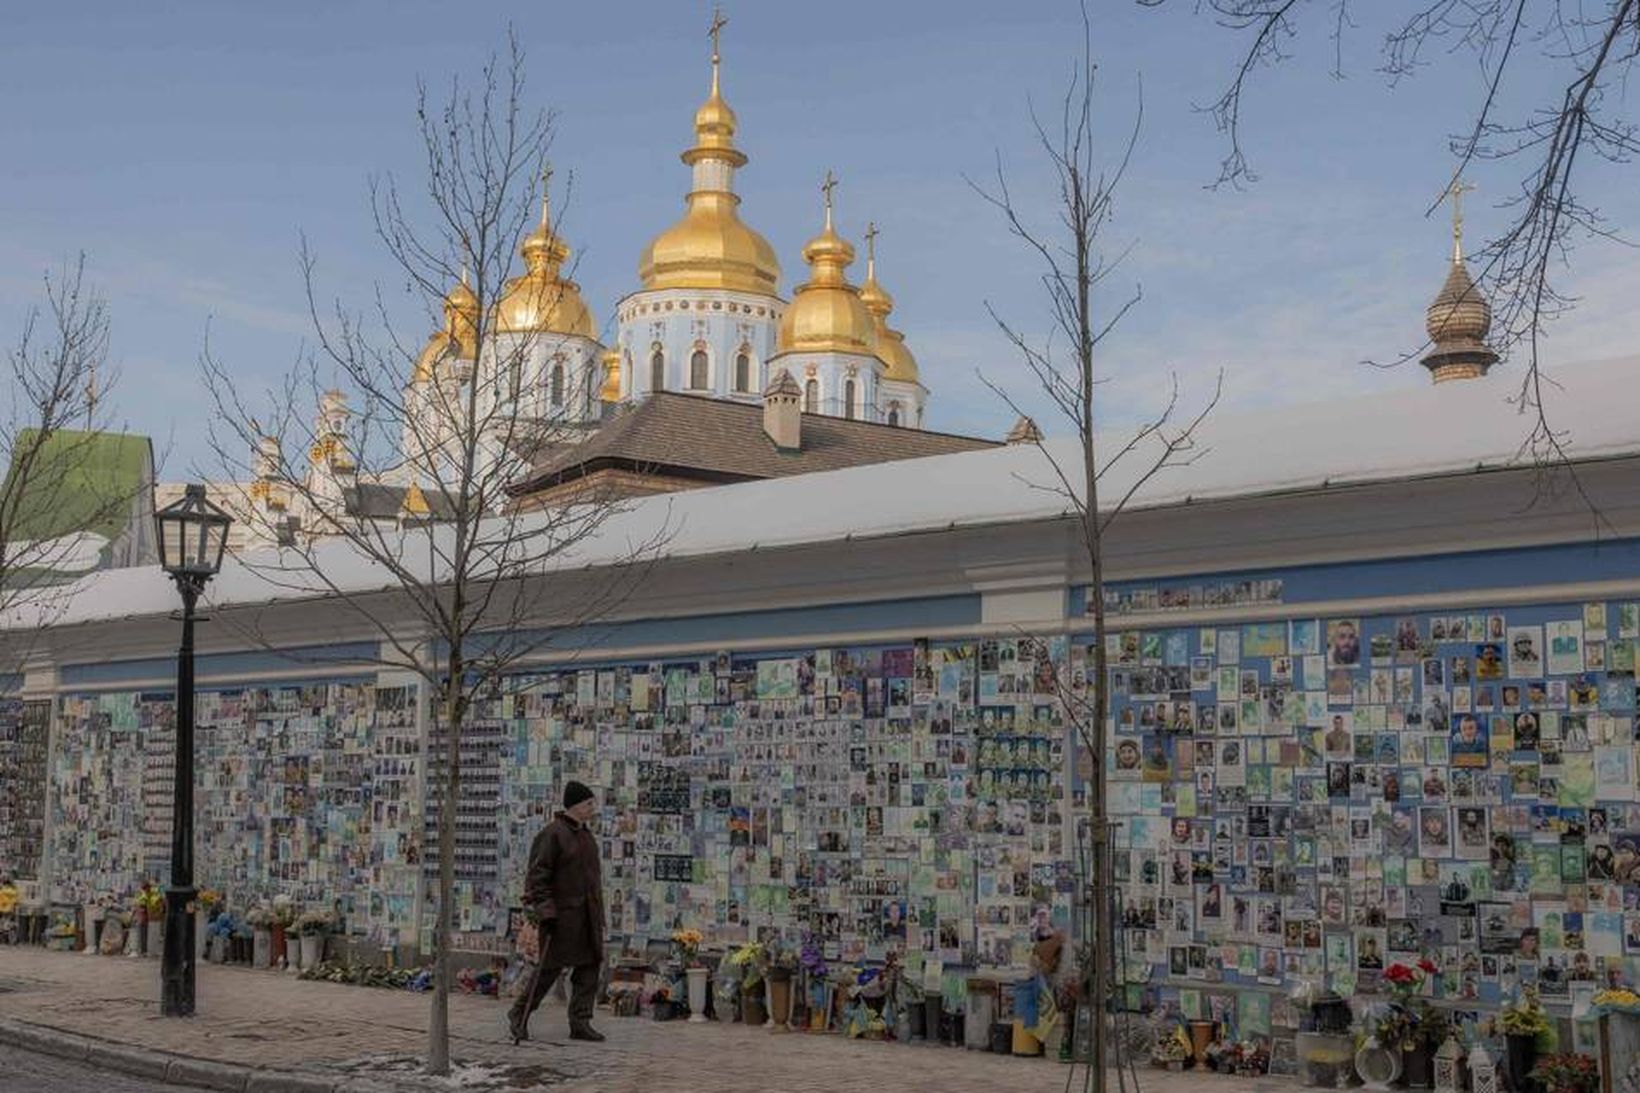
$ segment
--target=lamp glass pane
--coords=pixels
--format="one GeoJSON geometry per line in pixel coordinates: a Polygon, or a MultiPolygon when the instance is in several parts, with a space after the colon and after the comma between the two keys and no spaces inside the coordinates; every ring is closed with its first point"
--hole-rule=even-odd
{"type": "Polygon", "coordinates": [[[209,570],[214,573],[220,571],[228,526],[228,520],[218,518],[211,521],[208,530],[208,552],[204,561],[209,570]]]}
{"type": "Polygon", "coordinates": [[[181,564],[183,547],[183,522],[175,516],[163,516],[158,519],[160,543],[160,554],[162,566],[167,569],[177,568],[181,564]]]}

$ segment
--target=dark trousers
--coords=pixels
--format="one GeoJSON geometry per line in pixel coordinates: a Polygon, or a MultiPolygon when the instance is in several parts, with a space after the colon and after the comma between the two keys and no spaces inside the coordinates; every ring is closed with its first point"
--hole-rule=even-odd
{"type": "Polygon", "coordinates": [[[600,964],[596,963],[575,966],[569,969],[548,965],[544,962],[537,965],[526,989],[516,997],[511,1010],[512,1019],[523,1025],[539,1006],[556,982],[561,972],[570,971],[571,995],[568,1008],[569,1022],[572,1029],[590,1024],[600,978],[600,964]]]}

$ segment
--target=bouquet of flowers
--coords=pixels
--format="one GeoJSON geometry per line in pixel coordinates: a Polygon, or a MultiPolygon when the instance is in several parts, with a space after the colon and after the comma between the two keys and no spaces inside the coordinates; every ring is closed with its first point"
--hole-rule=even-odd
{"type": "Polygon", "coordinates": [[[198,894],[198,904],[206,913],[208,918],[214,914],[218,907],[222,904],[223,898],[220,891],[210,888],[204,888],[198,894]]]}
{"type": "Polygon", "coordinates": [[[139,888],[135,897],[134,904],[139,913],[151,922],[163,915],[165,906],[165,896],[157,886],[146,882],[139,888]]]}
{"type": "Polygon", "coordinates": [[[765,969],[775,980],[788,979],[800,966],[800,957],[798,952],[776,938],[767,944],[765,950],[764,961],[765,969]]]}
{"type": "Polygon", "coordinates": [[[1599,1068],[1595,1058],[1570,1052],[1561,1052],[1546,1056],[1538,1061],[1531,1076],[1537,1079],[1548,1093],[1592,1093],[1599,1088],[1599,1068]]]}
{"type": "Polygon", "coordinates": [[[311,910],[303,913],[295,919],[294,926],[299,936],[317,936],[327,934],[332,926],[332,917],[328,912],[320,910],[311,910]]]}
{"type": "Polygon", "coordinates": [[[274,924],[274,914],[271,908],[265,903],[259,903],[246,912],[244,918],[245,924],[255,929],[268,929],[274,924]]]}
{"type": "Polygon", "coordinates": [[[1506,1036],[1524,1036],[1536,1038],[1545,1034],[1550,1030],[1550,1024],[1546,1014],[1534,993],[1528,991],[1514,1004],[1501,1010],[1496,1019],[1496,1027],[1506,1036]]]}
{"type": "Polygon", "coordinates": [[[1398,962],[1391,964],[1383,973],[1384,980],[1390,985],[1392,991],[1397,997],[1405,998],[1421,993],[1426,982],[1438,973],[1438,969],[1428,958],[1421,958],[1413,966],[1398,962]]]}
{"type": "Polygon", "coordinates": [[[0,915],[9,915],[14,912],[19,900],[19,890],[15,885],[8,883],[0,886],[0,915]]]}
{"type": "Polygon", "coordinates": [[[1628,987],[1615,987],[1599,991],[1592,998],[1593,1005],[1607,1011],[1630,1013],[1640,1013],[1640,995],[1628,987]]]}
{"type": "Polygon", "coordinates": [[[288,895],[282,893],[273,897],[272,904],[272,924],[280,927],[288,931],[292,926],[297,916],[294,900],[288,895]]]}
{"type": "Polygon", "coordinates": [[[809,977],[811,981],[818,980],[824,980],[828,974],[828,968],[821,948],[817,941],[811,937],[802,946],[799,955],[799,966],[809,977]]]}
{"type": "Polygon", "coordinates": [[[672,933],[671,940],[680,960],[686,968],[701,966],[698,957],[699,949],[703,939],[702,933],[694,929],[679,929],[672,933]]]}
{"type": "Polygon", "coordinates": [[[739,972],[742,988],[746,990],[755,990],[763,981],[766,952],[762,943],[750,942],[742,946],[729,956],[729,964],[739,972]]]}

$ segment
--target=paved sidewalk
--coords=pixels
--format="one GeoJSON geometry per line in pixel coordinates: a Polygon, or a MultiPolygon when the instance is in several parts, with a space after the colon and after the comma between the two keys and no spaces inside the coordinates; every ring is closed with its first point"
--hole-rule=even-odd
{"type": "MultiPolygon", "coordinates": [[[[429,996],[407,992],[301,981],[284,973],[203,964],[198,971],[198,1015],[190,1020],[164,1019],[158,1015],[159,962],[0,946],[0,1022],[27,1024],[36,1035],[67,1034],[219,1064],[267,1068],[334,1082],[363,1076],[393,1084],[394,1060],[423,1055],[429,996]]],[[[597,1023],[610,1039],[601,1045],[567,1041],[563,1004],[552,998],[531,1022],[535,1040],[515,1048],[505,1034],[504,1004],[495,999],[460,995],[451,999],[452,1055],[460,1062],[530,1068],[515,1076],[563,1093],[622,1093],[663,1089],[673,1093],[884,1093],[889,1089],[915,1093],[1064,1093],[1069,1068],[1050,1060],[1006,1057],[951,1048],[850,1041],[836,1035],[775,1034],[738,1025],[667,1023],[599,1014],[597,1023]]],[[[1140,1073],[1144,1093],[1176,1093],[1211,1088],[1228,1093],[1293,1093],[1297,1084],[1284,1079],[1255,1080],[1146,1070],[1140,1073]]]]}

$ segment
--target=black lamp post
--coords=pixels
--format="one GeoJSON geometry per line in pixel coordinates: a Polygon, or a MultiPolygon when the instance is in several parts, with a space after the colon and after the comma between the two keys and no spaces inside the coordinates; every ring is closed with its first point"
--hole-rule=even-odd
{"type": "Polygon", "coordinates": [[[195,920],[190,908],[197,895],[193,877],[194,697],[194,630],[196,602],[206,583],[219,571],[231,517],[207,500],[204,485],[189,484],[182,499],[155,513],[162,567],[173,578],[182,597],[182,637],[178,653],[171,874],[167,894],[162,967],[162,1013],[166,1016],[191,1016],[195,1009],[195,920]]]}

